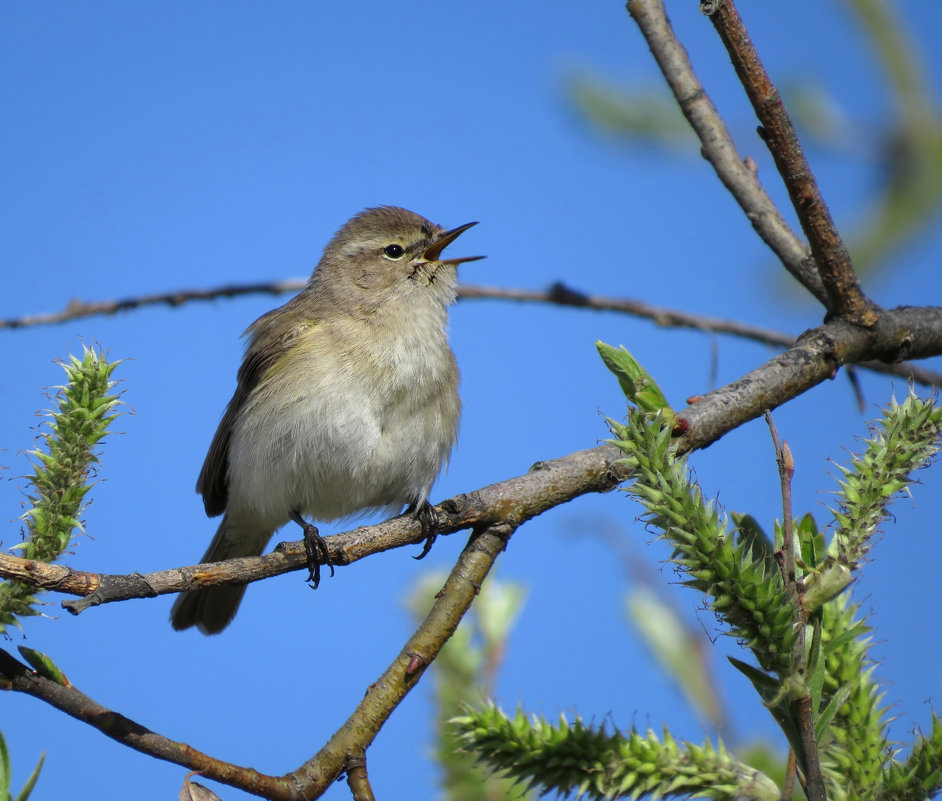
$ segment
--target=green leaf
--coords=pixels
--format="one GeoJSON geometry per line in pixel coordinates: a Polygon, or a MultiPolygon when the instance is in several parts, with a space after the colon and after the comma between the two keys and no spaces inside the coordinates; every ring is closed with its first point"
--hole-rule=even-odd
{"type": "Polygon", "coordinates": [[[653,653],[661,667],[705,718],[716,725],[723,720],[723,712],[704,657],[702,638],[690,631],[671,605],[665,602],[649,589],[643,586],[629,592],[626,599],[627,613],[635,627],[653,653]]]}
{"type": "Polygon", "coordinates": [[[738,530],[738,542],[751,551],[756,557],[764,559],[774,559],[774,548],[771,540],[754,517],[749,514],[741,514],[730,510],[729,515],[738,530]]]}
{"type": "Polygon", "coordinates": [[[816,714],[820,707],[826,676],[826,663],[824,659],[819,658],[815,658],[809,661],[813,666],[808,681],[808,688],[810,691],[812,699],[812,708],[816,714]]]}
{"type": "Polygon", "coordinates": [[[615,374],[626,397],[642,412],[653,413],[671,409],[661,389],[650,375],[624,347],[616,348],[597,340],[596,346],[605,365],[615,374]]]}
{"type": "Polygon", "coordinates": [[[34,670],[42,676],[59,684],[65,686],[72,685],[63,672],[58,667],[48,655],[24,646],[19,646],[18,650],[23,657],[34,670]]]}
{"type": "Polygon", "coordinates": [[[861,621],[859,621],[836,636],[827,643],[822,650],[824,657],[852,642],[870,631],[870,627],[861,621]]]}
{"type": "Polygon", "coordinates": [[[43,752],[41,755],[37,764],[21,790],[13,801],[26,801],[34,788],[45,760],[46,752],[43,752]]]}
{"type": "Polygon", "coordinates": [[[2,733],[0,733],[0,801],[6,801],[10,796],[11,771],[9,751],[2,733]]]}
{"type": "Polygon", "coordinates": [[[0,732],[0,801],[27,801],[35,785],[44,762],[46,754],[42,753],[36,766],[29,777],[26,783],[17,795],[13,797],[10,792],[11,776],[11,766],[9,753],[5,739],[0,732]]]}
{"type": "Polygon", "coordinates": [[[823,737],[835,715],[849,698],[854,689],[853,683],[847,683],[838,689],[838,691],[831,698],[827,706],[815,722],[815,737],[817,742],[821,742],[823,737]]]}
{"type": "Polygon", "coordinates": [[[807,567],[812,568],[816,567],[820,555],[824,553],[825,547],[823,534],[819,533],[817,524],[811,513],[807,513],[796,522],[795,530],[800,546],[801,559],[807,567]]]}
{"type": "Polygon", "coordinates": [[[727,657],[733,666],[748,678],[763,699],[764,700],[770,700],[778,695],[780,688],[780,684],[777,678],[751,665],[733,657],[727,657]]]}

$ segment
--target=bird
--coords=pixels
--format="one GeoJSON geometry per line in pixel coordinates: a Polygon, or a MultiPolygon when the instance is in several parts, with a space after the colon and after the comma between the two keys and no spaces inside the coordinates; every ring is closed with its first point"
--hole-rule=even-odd
{"type": "MultiPolygon", "coordinates": [[[[476,222],[448,230],[413,212],[395,206],[380,206],[357,213],[329,241],[305,288],[291,300],[257,319],[243,334],[246,344],[234,391],[210,445],[196,485],[208,516],[224,515],[201,562],[206,563],[261,554],[276,530],[293,520],[303,527],[315,587],[319,579],[319,560],[333,567],[326,546],[309,519],[326,522],[374,511],[397,515],[404,507],[422,521],[424,533],[431,519],[428,499],[433,483],[447,464],[456,441],[461,410],[458,366],[448,340],[448,308],[456,299],[458,265],[484,257],[442,258],[443,250],[476,222]]],[[[207,635],[219,633],[233,620],[247,585],[233,583],[182,591],[171,608],[171,625],[179,631],[194,626],[207,635]]]]}

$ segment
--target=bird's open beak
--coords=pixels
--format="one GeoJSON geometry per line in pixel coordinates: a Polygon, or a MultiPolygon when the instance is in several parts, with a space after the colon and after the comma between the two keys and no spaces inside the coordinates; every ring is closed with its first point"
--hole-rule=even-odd
{"type": "Polygon", "coordinates": [[[459,264],[484,258],[484,256],[461,257],[444,259],[440,258],[442,251],[462,233],[478,223],[471,222],[448,231],[434,242],[424,251],[422,255],[425,260],[431,262],[436,262],[440,264],[449,264],[455,266],[459,264]]]}

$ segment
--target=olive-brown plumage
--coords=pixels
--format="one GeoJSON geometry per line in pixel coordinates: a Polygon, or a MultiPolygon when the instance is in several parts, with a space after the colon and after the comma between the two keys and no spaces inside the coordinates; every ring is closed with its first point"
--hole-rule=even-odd
{"type": "MultiPolygon", "coordinates": [[[[209,516],[224,515],[203,563],[260,554],[275,531],[297,514],[326,522],[370,510],[400,511],[405,504],[416,510],[426,505],[433,481],[447,462],[456,437],[460,413],[457,366],[447,339],[447,310],[457,294],[457,265],[472,258],[442,258],[442,250],[470,225],[448,231],[409,211],[391,206],[365,210],[346,223],[328,244],[305,289],[282,306],[260,317],[246,330],[247,346],[237,377],[237,385],[210,446],[196,485],[209,516]]],[[[176,630],[196,626],[205,633],[218,633],[230,623],[245,591],[244,584],[206,588],[180,594],[170,616],[176,630]]]]}

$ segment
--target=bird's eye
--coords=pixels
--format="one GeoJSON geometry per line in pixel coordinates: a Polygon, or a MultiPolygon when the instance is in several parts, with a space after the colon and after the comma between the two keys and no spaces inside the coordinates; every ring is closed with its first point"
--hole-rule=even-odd
{"type": "Polygon", "coordinates": [[[405,252],[403,246],[397,243],[386,245],[383,250],[383,254],[388,258],[395,260],[401,259],[405,252]]]}

